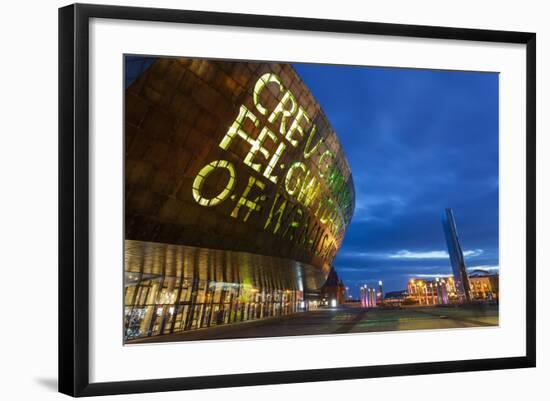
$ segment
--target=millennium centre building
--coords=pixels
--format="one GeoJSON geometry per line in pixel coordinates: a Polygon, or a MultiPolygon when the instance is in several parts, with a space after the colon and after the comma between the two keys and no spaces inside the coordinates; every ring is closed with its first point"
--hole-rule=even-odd
{"type": "Polygon", "coordinates": [[[335,132],[312,94],[289,64],[223,61],[202,59],[127,57],[125,103],[125,189],[124,338],[128,341],[155,336],[286,315],[314,308],[353,215],[355,196],[351,171],[335,132]]]}

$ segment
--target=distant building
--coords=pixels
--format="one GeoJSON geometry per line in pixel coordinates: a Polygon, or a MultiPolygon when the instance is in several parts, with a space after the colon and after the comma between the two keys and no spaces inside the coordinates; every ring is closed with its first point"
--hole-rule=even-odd
{"type": "Polygon", "coordinates": [[[439,277],[432,280],[428,280],[415,278],[410,279],[407,288],[407,297],[405,303],[412,304],[428,305],[447,304],[452,301],[457,301],[458,299],[455,280],[451,277],[439,277]]]}
{"type": "Polygon", "coordinates": [[[384,305],[391,306],[401,306],[401,305],[408,295],[408,291],[406,290],[402,290],[398,291],[394,291],[388,292],[384,295],[383,301],[384,305]]]}
{"type": "MultiPolygon", "coordinates": [[[[443,277],[430,280],[415,278],[411,278],[408,284],[405,298],[402,304],[435,305],[462,302],[458,293],[456,286],[456,282],[453,277],[443,277]]],[[[468,288],[470,288],[470,301],[482,302],[498,301],[499,287],[499,273],[491,273],[484,270],[474,270],[468,276],[468,288]]]]}
{"type": "Polygon", "coordinates": [[[332,306],[343,304],[345,300],[346,288],[344,284],[338,275],[333,265],[332,266],[326,281],[324,285],[321,288],[321,294],[320,296],[322,304],[332,306]]]}
{"type": "Polygon", "coordinates": [[[499,288],[499,273],[491,273],[484,270],[474,270],[469,275],[469,280],[472,299],[475,300],[494,301],[498,300],[499,288]]]}
{"type": "Polygon", "coordinates": [[[463,253],[459,241],[456,226],[452,209],[447,208],[444,212],[442,218],[443,227],[445,234],[451,264],[454,276],[455,286],[459,300],[462,302],[469,302],[471,299],[469,284],[463,253]]]}

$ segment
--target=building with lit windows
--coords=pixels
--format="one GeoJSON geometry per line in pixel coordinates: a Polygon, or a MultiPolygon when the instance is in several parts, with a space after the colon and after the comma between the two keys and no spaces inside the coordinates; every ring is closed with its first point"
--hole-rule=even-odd
{"type": "Polygon", "coordinates": [[[428,305],[447,304],[451,302],[456,302],[458,299],[455,282],[453,277],[438,277],[431,280],[413,278],[409,280],[407,288],[407,295],[405,303],[424,305],[428,305]]]}
{"type": "Polygon", "coordinates": [[[499,297],[499,277],[498,273],[491,273],[484,270],[474,270],[469,275],[469,279],[471,294],[473,300],[494,301],[497,301],[499,297]]]}
{"type": "MultiPolygon", "coordinates": [[[[407,288],[405,303],[424,305],[435,305],[452,303],[456,303],[461,301],[456,288],[456,283],[453,277],[442,277],[429,280],[416,278],[410,279],[407,288]]],[[[499,293],[499,277],[498,273],[491,273],[484,270],[474,270],[468,276],[468,285],[470,289],[470,298],[472,302],[480,301],[484,302],[491,301],[498,301],[499,293]]]]}
{"type": "Polygon", "coordinates": [[[287,64],[218,61],[202,59],[131,57],[125,58],[126,72],[125,118],[125,339],[129,340],[289,314],[304,310],[319,297],[354,211],[355,193],[350,168],[336,135],[319,105],[291,66],[287,64]]]}

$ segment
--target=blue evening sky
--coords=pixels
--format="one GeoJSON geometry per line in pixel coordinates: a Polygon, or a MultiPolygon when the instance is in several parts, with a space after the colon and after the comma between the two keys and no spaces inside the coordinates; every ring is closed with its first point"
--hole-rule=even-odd
{"type": "Polygon", "coordinates": [[[405,289],[410,277],[433,277],[451,272],[441,220],[442,211],[448,207],[453,209],[468,269],[498,269],[498,73],[488,73],[295,64],[294,68],[319,102],[338,136],[351,166],[356,192],[356,209],[342,246],[334,264],[338,273],[356,297],[359,285],[376,283],[382,279],[386,291],[405,289]]]}

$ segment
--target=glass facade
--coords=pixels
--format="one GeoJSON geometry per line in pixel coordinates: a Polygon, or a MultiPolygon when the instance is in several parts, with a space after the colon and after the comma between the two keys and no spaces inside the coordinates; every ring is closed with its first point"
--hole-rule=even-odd
{"type": "Polygon", "coordinates": [[[125,286],[124,290],[125,320],[125,340],[216,326],[220,325],[280,316],[316,308],[317,302],[305,298],[305,288],[315,288],[322,280],[316,269],[311,266],[288,260],[244,253],[156,243],[125,240],[125,286]]]}
{"type": "Polygon", "coordinates": [[[349,166],[334,132],[317,102],[289,64],[238,62],[181,58],[156,58],[153,63],[139,62],[148,67],[126,88],[125,107],[125,335],[128,339],[202,328],[293,313],[312,305],[326,279],[354,210],[355,193],[349,166]]]}
{"type": "Polygon", "coordinates": [[[163,334],[167,334],[219,325],[284,315],[298,311],[301,303],[301,295],[295,291],[269,290],[252,288],[234,283],[207,282],[189,278],[157,276],[137,277],[135,285],[126,286],[125,300],[127,305],[125,309],[125,317],[127,321],[126,339],[163,334]]]}

